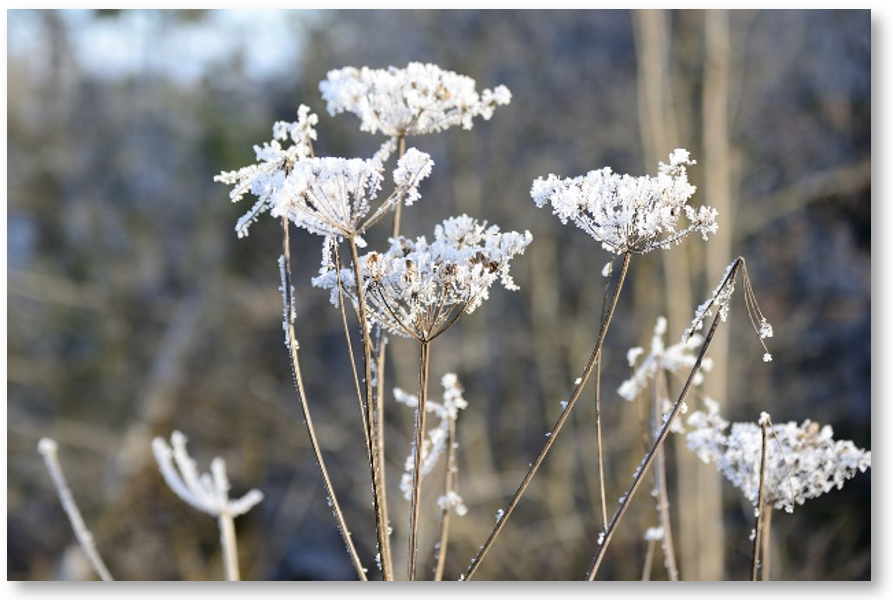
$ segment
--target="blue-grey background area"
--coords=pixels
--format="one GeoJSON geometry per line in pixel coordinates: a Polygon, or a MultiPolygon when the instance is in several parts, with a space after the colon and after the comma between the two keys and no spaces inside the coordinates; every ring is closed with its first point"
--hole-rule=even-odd
{"type": "MultiPolygon", "coordinates": [[[[655,16],[627,11],[381,11],[33,10],[7,10],[7,462],[7,567],[9,580],[89,578],[36,447],[43,435],[56,439],[70,485],[113,575],[126,580],[219,579],[222,575],[216,521],[180,503],[158,475],[146,440],[181,429],[203,470],[215,455],[226,458],[235,496],[256,486],[267,498],[237,522],[242,578],[256,580],[341,580],[355,577],[332,518],[308,442],[282,341],[278,267],[281,241],[278,223],[266,218],[239,240],[232,228],[251,200],[233,206],[215,174],[254,162],[252,146],[269,140],[274,120],[292,120],[300,103],[319,114],[317,155],[371,156],[383,139],[360,132],[356,116],[327,114],[317,86],[329,70],[347,66],[382,68],[420,60],[473,77],[480,89],[505,84],[514,99],[469,131],[456,130],[409,140],[436,161],[418,204],[403,212],[404,234],[430,236],[435,223],[459,212],[534,235],[533,245],[512,265],[519,292],[494,289],[489,300],[433,345],[432,395],[443,372],[457,372],[470,405],[459,419],[459,486],[470,513],[453,521],[445,578],[458,579],[534,459],[588,357],[601,315],[606,254],[595,241],[532,204],[531,181],[551,173],[568,178],[608,165],[618,173],[651,174],[676,146],[692,151],[696,205],[730,202],[718,218],[726,246],[691,238],[672,250],[636,257],[604,353],[601,388],[609,509],[629,484],[643,453],[640,405],[621,401],[615,389],[630,372],[625,351],[648,343],[657,316],[668,315],[673,340],[720,278],[715,268],[743,255],[760,308],[775,328],[766,365],[739,289],[729,320],[722,328],[725,370],[688,402],[696,408],[709,393],[731,421],[755,421],[764,410],[778,422],[814,420],[862,448],[871,448],[871,258],[872,24],[870,10],[732,11],[717,21],[700,10],[675,10],[655,16]],[[647,101],[656,88],[662,103],[656,121],[647,101]],[[718,121],[710,106],[718,98],[726,116],[718,121]],[[724,84],[716,83],[716,64],[726,64],[724,84]]],[[[600,525],[591,385],[479,575],[480,579],[576,580],[586,573],[600,525]]],[[[368,476],[340,315],[309,282],[319,267],[319,238],[296,230],[292,236],[305,384],[334,483],[361,555],[373,572],[375,545],[368,476]]],[[[773,521],[772,579],[871,580],[871,471],[773,521]]],[[[721,534],[703,553],[721,557],[720,572],[681,559],[682,577],[750,578],[752,510],[732,485],[719,479],[720,507],[704,519],[683,495],[690,484],[676,476],[686,448],[672,437],[667,454],[676,539],[681,546],[702,527],[721,534]]],[[[647,488],[637,496],[607,555],[598,579],[640,579],[645,555],[644,532],[657,518],[647,488]]],[[[412,413],[388,399],[388,476],[397,554],[403,557],[406,505],[396,488],[411,439],[412,413]]],[[[394,340],[388,375],[395,386],[415,389],[417,350],[405,340],[394,340]]],[[[431,479],[422,526],[422,566],[429,569],[437,523],[436,478],[431,479]]],[[[659,553],[651,577],[666,578],[659,553]]]]}

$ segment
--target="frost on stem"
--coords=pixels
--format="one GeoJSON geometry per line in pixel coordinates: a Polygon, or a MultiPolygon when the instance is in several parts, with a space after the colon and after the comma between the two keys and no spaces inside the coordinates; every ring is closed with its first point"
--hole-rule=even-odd
{"type": "MultiPolygon", "coordinates": [[[[766,504],[791,512],[794,506],[838,488],[858,472],[864,472],[871,467],[871,452],[858,448],[849,440],[834,440],[832,427],[807,420],[800,424],[792,422],[770,426],[764,491],[766,504]]],[[[762,450],[762,423],[769,419],[767,414],[761,415],[760,422],[742,422],[730,423],[720,416],[717,403],[708,401],[706,411],[695,411],[687,419],[688,431],[686,435],[688,445],[705,463],[711,463],[757,507],[759,493],[762,450]]]]}
{"type": "Polygon", "coordinates": [[[361,131],[386,134],[390,138],[380,150],[383,161],[394,148],[393,140],[399,137],[436,133],[454,126],[461,126],[467,130],[472,128],[475,116],[489,120],[497,106],[510,104],[511,92],[503,85],[477,93],[475,79],[443,69],[433,64],[411,62],[404,68],[391,67],[380,69],[346,67],[330,71],[319,86],[331,116],[348,111],[359,117],[361,131]]]}
{"type": "Polygon", "coordinates": [[[533,181],[530,194],[538,208],[549,204],[563,224],[571,221],[601,243],[607,251],[620,255],[628,252],[642,254],[658,248],[667,249],[691,233],[700,232],[705,239],[717,230],[716,209],[704,206],[695,209],[687,203],[697,189],[688,182],[686,166],[695,164],[685,149],[677,149],[669,156],[670,164],[660,163],[658,176],[635,176],[615,174],[609,167],[591,171],[585,175],[572,178],[562,179],[553,174],[533,181]],[[689,223],[687,227],[677,230],[677,223],[683,212],[689,223]]]}
{"type": "Polygon", "coordinates": [[[298,120],[292,123],[280,121],[273,124],[273,139],[261,146],[254,146],[257,163],[232,171],[225,171],[214,177],[214,180],[234,186],[229,196],[234,203],[240,201],[247,192],[259,198],[255,204],[238,222],[235,229],[240,238],[247,236],[250,225],[257,221],[259,216],[271,208],[271,196],[282,184],[289,169],[294,165],[312,156],[312,142],[317,137],[314,127],[318,121],[317,115],[310,113],[310,108],[302,104],[297,111],[298,120]],[[283,146],[289,139],[292,145],[283,146]]]}
{"type": "Polygon", "coordinates": [[[215,517],[226,515],[234,517],[246,513],[264,498],[262,492],[256,489],[252,489],[242,497],[234,500],[229,498],[230,484],[226,474],[225,461],[221,458],[216,458],[212,461],[210,473],[199,474],[195,462],[189,455],[186,449],[187,436],[178,431],[173,431],[170,445],[162,438],[158,437],[153,440],[152,449],[161,473],[170,489],[185,502],[197,509],[215,517]]]}
{"type": "MultiPolygon", "coordinates": [[[[449,372],[443,376],[441,383],[444,390],[442,403],[429,400],[425,402],[426,412],[435,414],[440,421],[429,430],[421,451],[421,475],[426,476],[431,472],[447,449],[446,445],[449,438],[450,423],[456,421],[459,411],[467,408],[467,403],[463,396],[463,390],[455,374],[449,372]]],[[[462,499],[454,490],[450,490],[437,501],[441,509],[453,508],[458,515],[464,515],[467,511],[462,499]]],[[[405,462],[405,471],[401,478],[400,489],[407,500],[412,500],[412,478],[414,467],[414,454],[410,453],[405,462]]],[[[418,397],[404,392],[399,388],[394,388],[394,395],[396,401],[409,407],[418,409],[418,397]]]]}
{"type": "Polygon", "coordinates": [[[763,361],[768,363],[773,359],[765,344],[765,339],[773,337],[773,328],[759,308],[743,258],[738,257],[729,265],[717,286],[708,299],[697,308],[693,319],[690,325],[683,334],[682,339],[685,342],[703,328],[705,320],[717,311],[721,321],[726,322],[739,270],[742,274],[744,290],[744,298],[749,318],[764,350],[763,361]]]}
{"type": "MultiPolygon", "coordinates": [[[[446,330],[463,313],[471,313],[489,297],[489,288],[498,278],[508,290],[518,290],[510,274],[510,259],[522,253],[532,240],[531,233],[501,232],[498,228],[464,215],[450,218],[436,226],[432,243],[422,235],[414,240],[401,236],[392,240],[388,252],[370,252],[359,258],[371,319],[396,335],[429,341],[446,330]]],[[[356,305],[357,299],[355,278],[351,269],[342,269],[340,273],[332,268],[313,279],[313,285],[330,290],[333,305],[338,306],[338,286],[340,282],[344,292],[356,305]]]]}

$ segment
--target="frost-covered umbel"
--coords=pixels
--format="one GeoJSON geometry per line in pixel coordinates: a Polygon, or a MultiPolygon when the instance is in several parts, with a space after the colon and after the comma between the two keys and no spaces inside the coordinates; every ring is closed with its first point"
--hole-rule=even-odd
{"type": "MultiPolygon", "coordinates": [[[[451,422],[455,423],[459,411],[467,408],[467,403],[463,396],[463,390],[455,373],[447,373],[442,378],[441,383],[444,390],[442,404],[428,399],[425,404],[426,412],[435,414],[439,418],[439,422],[429,430],[423,444],[421,456],[421,476],[428,475],[436,465],[441,455],[446,452],[451,422]]],[[[460,496],[452,489],[437,500],[441,509],[452,508],[460,516],[466,514],[467,510],[460,496]]],[[[411,452],[405,462],[405,471],[401,478],[400,489],[407,500],[412,498],[412,475],[414,467],[414,456],[411,452]]],[[[408,394],[399,388],[394,388],[395,400],[411,408],[418,408],[418,399],[416,395],[408,394]]]]}
{"type": "Polygon", "coordinates": [[[548,204],[564,225],[570,220],[601,243],[607,251],[620,255],[628,252],[642,254],[657,248],[666,249],[694,231],[700,232],[704,238],[717,230],[716,209],[704,206],[695,209],[687,203],[697,189],[688,182],[686,166],[695,164],[685,149],[678,149],[670,154],[670,164],[660,163],[658,176],[635,176],[615,174],[608,166],[574,178],[561,179],[553,174],[535,179],[531,188],[531,195],[538,208],[548,204]],[[678,218],[684,213],[689,222],[688,226],[677,231],[678,218]]]}
{"type": "Polygon", "coordinates": [[[195,463],[186,450],[187,437],[179,431],[174,431],[171,437],[171,446],[162,437],[155,438],[152,443],[152,449],[161,473],[171,490],[184,501],[197,509],[215,517],[225,516],[234,517],[244,514],[263,499],[262,492],[253,488],[241,498],[233,500],[229,498],[230,484],[226,474],[225,461],[219,457],[212,460],[210,473],[199,474],[195,463]]]}
{"type": "Polygon", "coordinates": [[[392,138],[438,132],[459,124],[466,130],[472,128],[474,116],[490,119],[496,106],[509,104],[512,95],[507,88],[501,85],[492,90],[486,89],[479,93],[475,90],[476,82],[472,78],[442,69],[436,65],[411,62],[404,68],[377,69],[348,67],[330,71],[319,85],[330,115],[351,111],[361,119],[360,130],[372,133],[381,132],[392,138]]]}
{"type": "MultiPolygon", "coordinates": [[[[498,278],[509,291],[518,289],[510,274],[510,259],[522,253],[532,240],[531,233],[503,232],[495,225],[489,226],[466,215],[449,218],[436,226],[432,243],[422,235],[414,240],[403,237],[393,238],[388,252],[369,252],[359,258],[368,306],[372,319],[396,335],[429,341],[447,329],[461,314],[473,312],[489,295],[489,288],[498,278]]],[[[333,268],[313,279],[314,286],[331,290],[331,302],[338,307],[338,276],[333,268]]],[[[356,303],[356,282],[352,270],[342,269],[340,276],[344,291],[356,303]]]]}
{"type": "Polygon", "coordinates": [[[418,184],[431,173],[433,162],[428,154],[411,148],[400,160],[393,174],[395,190],[372,211],[384,177],[382,164],[375,159],[328,157],[308,159],[295,164],[275,190],[270,194],[271,214],[275,217],[285,217],[296,225],[316,234],[328,237],[355,237],[360,235],[403,200],[408,207],[419,198],[418,184]]]}
{"type": "Polygon", "coordinates": [[[399,161],[393,173],[395,190],[373,210],[384,179],[382,162],[376,158],[368,159],[312,156],[312,140],[316,139],[315,125],[319,119],[303,104],[298,111],[298,122],[277,122],[273,128],[274,140],[261,146],[254,146],[258,163],[233,171],[219,173],[214,180],[235,186],[229,195],[233,202],[239,201],[247,192],[255,195],[259,201],[236,223],[238,237],[247,237],[249,227],[267,210],[274,217],[286,217],[296,225],[314,233],[328,237],[357,237],[402,201],[409,206],[421,197],[417,187],[431,172],[434,163],[428,154],[410,148],[399,161]],[[285,147],[280,143],[290,139],[292,146],[285,147]]]}
{"type": "Polygon", "coordinates": [[[238,221],[235,229],[240,238],[248,235],[248,229],[259,217],[271,207],[270,197],[282,184],[288,171],[296,164],[312,156],[312,143],[317,137],[314,127],[318,121],[317,115],[310,113],[310,108],[302,104],[297,111],[298,120],[294,122],[277,121],[273,126],[273,139],[262,146],[254,145],[257,163],[232,171],[223,171],[213,179],[234,186],[229,196],[233,202],[238,202],[249,192],[259,198],[254,206],[238,221]],[[293,143],[288,146],[282,145],[289,140],[293,143]]]}
{"type": "MultiPolygon", "coordinates": [[[[765,501],[767,505],[792,511],[794,505],[841,487],[858,472],[864,472],[871,467],[871,452],[859,449],[850,440],[834,440],[832,427],[807,420],[800,424],[793,422],[771,425],[768,439],[765,501]]],[[[767,414],[763,413],[760,423],[748,422],[730,423],[721,417],[716,402],[707,402],[707,411],[694,411],[687,419],[688,431],[686,435],[688,445],[705,463],[711,463],[756,506],[759,496],[761,458],[762,454],[762,421],[770,422],[767,414]]]]}

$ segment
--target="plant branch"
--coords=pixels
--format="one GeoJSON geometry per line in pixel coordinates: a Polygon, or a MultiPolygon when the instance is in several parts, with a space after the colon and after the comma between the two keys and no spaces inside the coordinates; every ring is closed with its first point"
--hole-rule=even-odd
{"type": "Polygon", "coordinates": [[[622,290],[631,259],[631,253],[627,252],[624,256],[622,265],[608,309],[604,313],[599,334],[588,362],[569,399],[548,436],[540,453],[530,467],[522,482],[507,506],[503,511],[494,528],[487,539],[471,562],[463,578],[468,581],[473,577],[496,538],[502,530],[551,448],[579,397],[597,362],[600,362],[600,354],[622,290]]]}

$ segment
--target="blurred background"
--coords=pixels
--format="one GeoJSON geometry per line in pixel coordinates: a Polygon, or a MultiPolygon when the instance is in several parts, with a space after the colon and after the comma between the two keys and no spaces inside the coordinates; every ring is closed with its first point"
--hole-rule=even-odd
{"type": "MultiPolygon", "coordinates": [[[[674,148],[687,148],[698,162],[688,172],[698,191],[692,203],[719,209],[720,233],[708,242],[692,238],[673,250],[635,257],[602,358],[602,405],[608,502],[622,495],[642,457],[641,405],[620,400],[615,389],[630,373],[626,349],[648,344],[657,317],[669,318],[668,341],[676,340],[734,257],[744,255],[758,303],[775,329],[767,365],[739,290],[710,354],[716,364],[690,406],[709,394],[731,421],[755,421],[764,410],[777,422],[812,420],[832,426],[837,437],[871,449],[871,14],[869,10],[441,11],[7,10],[7,571],[9,580],[91,579],[36,447],[41,436],[56,438],[70,487],[114,577],[124,580],[221,579],[216,521],[181,503],[164,484],[149,450],[152,437],[180,430],[203,471],[215,455],[226,459],[235,496],[259,487],[266,500],[237,522],[242,578],[257,580],[351,579],[355,577],[326,502],[282,346],[278,259],[282,247],[278,222],[264,218],[240,241],[233,228],[252,200],[233,205],[214,175],[255,162],[252,146],[270,140],[273,121],[292,120],[302,102],[319,115],[317,155],[370,156],[384,139],[360,132],[354,115],[328,116],[317,86],[330,69],[426,62],[475,78],[479,90],[505,84],[513,101],[473,127],[408,140],[436,160],[419,204],[403,212],[403,233],[429,236],[436,222],[462,211],[508,230],[531,230],[535,241],[511,268],[521,291],[494,289],[489,300],[433,345],[432,396],[443,372],[457,373],[470,406],[459,415],[459,490],[470,512],[454,520],[445,578],[458,579],[534,459],[588,358],[601,314],[606,253],[589,237],[532,204],[531,181],[551,173],[568,178],[608,165],[618,173],[653,174],[674,148]]],[[[600,523],[594,426],[592,383],[476,578],[578,580],[590,564],[600,523]]],[[[361,434],[339,315],[309,282],[319,266],[319,239],[297,230],[292,236],[305,383],[330,471],[361,555],[371,568],[376,548],[361,434]]],[[[750,574],[752,510],[738,491],[671,437],[667,452],[676,551],[682,579],[748,579],[750,574]]],[[[871,471],[773,521],[771,578],[786,580],[871,580],[871,471]]],[[[657,524],[647,488],[636,495],[599,572],[599,580],[642,578],[646,528],[657,524]]],[[[405,556],[406,503],[396,489],[412,434],[410,409],[388,400],[388,475],[397,558],[405,556]]],[[[408,391],[417,386],[415,346],[393,339],[388,378],[408,391]]],[[[438,515],[433,484],[423,498],[422,565],[429,569],[438,515]]],[[[667,578],[659,555],[650,577],[667,578]]]]}

